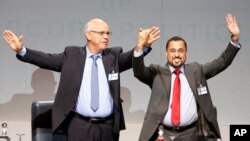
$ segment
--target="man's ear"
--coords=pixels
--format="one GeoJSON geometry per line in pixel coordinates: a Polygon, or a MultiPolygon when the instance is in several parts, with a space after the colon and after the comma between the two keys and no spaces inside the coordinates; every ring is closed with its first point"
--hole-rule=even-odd
{"type": "Polygon", "coordinates": [[[91,38],[90,32],[86,32],[85,35],[85,36],[88,42],[91,38]]]}

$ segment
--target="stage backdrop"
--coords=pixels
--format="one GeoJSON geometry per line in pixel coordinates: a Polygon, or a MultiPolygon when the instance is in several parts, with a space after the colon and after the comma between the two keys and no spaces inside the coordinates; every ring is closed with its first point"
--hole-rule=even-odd
{"type": "MultiPolygon", "coordinates": [[[[24,45],[29,48],[50,53],[61,53],[67,45],[72,45],[85,46],[85,42],[83,34],[83,27],[86,22],[93,18],[100,18],[106,21],[110,26],[112,34],[109,46],[122,46],[125,52],[136,46],[137,32],[140,27],[147,28],[153,26],[158,26],[161,31],[161,39],[152,45],[153,49],[150,54],[145,58],[146,66],[153,63],[163,65],[166,63],[165,54],[165,45],[167,40],[172,36],[177,35],[186,39],[188,46],[188,58],[187,62],[197,61],[201,63],[205,63],[211,61],[220,55],[229,42],[230,36],[227,30],[225,22],[225,17],[227,13],[231,13],[237,16],[238,23],[241,29],[241,37],[240,41],[242,48],[232,64],[229,68],[217,76],[209,80],[209,84],[214,104],[217,107],[219,124],[227,126],[231,124],[250,124],[250,118],[249,102],[250,62],[249,58],[250,48],[250,20],[249,16],[250,10],[250,0],[197,0],[52,0],[2,0],[0,3],[0,31],[2,32],[6,29],[10,29],[18,35],[24,35],[24,45]]],[[[31,114],[30,109],[32,101],[45,100],[53,100],[58,86],[59,78],[60,73],[44,70],[32,65],[23,63],[17,60],[14,53],[1,37],[0,42],[0,123],[5,122],[10,124],[18,122],[21,127],[13,125],[9,130],[13,135],[14,140],[17,137],[15,132],[25,132],[24,140],[30,140],[30,135],[29,130],[22,130],[29,128],[31,114]]],[[[138,81],[133,75],[132,69],[121,74],[121,89],[126,120],[128,125],[138,125],[136,129],[136,135],[132,135],[132,140],[137,140],[143,118],[150,96],[150,88],[138,81]]],[[[130,126],[126,130],[122,132],[122,140],[126,140],[123,135],[127,133],[132,133],[130,126]]],[[[223,133],[224,136],[229,133],[223,133]]]]}

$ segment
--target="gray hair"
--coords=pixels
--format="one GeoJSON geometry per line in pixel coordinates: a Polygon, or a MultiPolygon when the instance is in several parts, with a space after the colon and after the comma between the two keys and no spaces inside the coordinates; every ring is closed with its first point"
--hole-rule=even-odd
{"type": "Polygon", "coordinates": [[[91,21],[90,21],[86,23],[84,27],[84,33],[85,33],[91,30],[92,29],[91,25],[91,21]]]}
{"type": "Polygon", "coordinates": [[[93,21],[95,21],[102,22],[106,24],[108,24],[106,22],[101,19],[97,18],[93,18],[95,19],[92,19],[86,23],[86,25],[84,27],[84,33],[88,32],[93,29],[93,23],[92,25],[93,21]]]}

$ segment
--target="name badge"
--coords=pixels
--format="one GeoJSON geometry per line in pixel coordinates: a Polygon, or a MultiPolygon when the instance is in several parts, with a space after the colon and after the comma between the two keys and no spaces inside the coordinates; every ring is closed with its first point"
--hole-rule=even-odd
{"type": "Polygon", "coordinates": [[[207,90],[206,86],[202,86],[200,83],[200,85],[197,89],[198,91],[198,95],[202,95],[207,94],[207,90]]]}
{"type": "Polygon", "coordinates": [[[108,81],[109,80],[110,81],[114,80],[118,80],[118,73],[112,73],[110,74],[109,75],[108,81]]]}

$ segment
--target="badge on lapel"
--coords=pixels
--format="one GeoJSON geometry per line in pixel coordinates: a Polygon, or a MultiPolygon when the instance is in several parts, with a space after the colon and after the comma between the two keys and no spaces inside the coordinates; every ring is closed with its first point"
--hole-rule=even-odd
{"type": "Polygon", "coordinates": [[[118,73],[115,73],[113,70],[111,74],[110,73],[108,79],[109,81],[118,80],[118,73]]]}
{"type": "Polygon", "coordinates": [[[198,94],[199,95],[204,95],[208,93],[207,91],[207,87],[202,85],[199,81],[199,87],[197,88],[198,94]]]}

